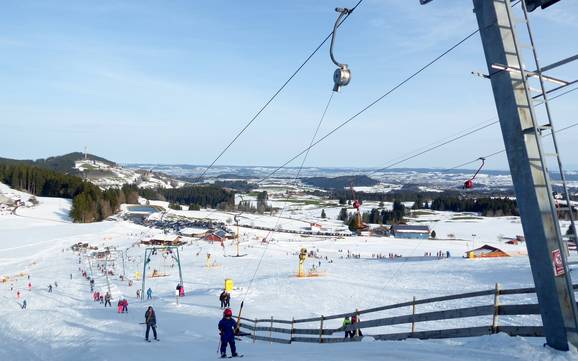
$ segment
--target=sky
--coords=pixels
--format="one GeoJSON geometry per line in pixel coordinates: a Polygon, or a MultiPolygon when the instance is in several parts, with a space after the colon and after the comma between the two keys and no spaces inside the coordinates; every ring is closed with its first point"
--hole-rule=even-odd
{"type": "MultiPolygon", "coordinates": [[[[0,101],[1,157],[36,159],[82,150],[122,163],[209,164],[332,29],[336,16],[335,6],[353,7],[357,0],[155,1],[3,0],[0,5],[0,101]]],[[[476,36],[311,150],[305,166],[382,167],[415,150],[497,119],[489,81],[472,75],[472,71],[487,72],[480,37],[476,36]]],[[[338,31],[334,56],[352,69],[352,82],[333,98],[317,137],[322,136],[478,27],[469,0],[438,0],[422,7],[417,0],[365,0],[338,31]]],[[[217,163],[223,165],[280,165],[308,146],[332,89],[334,67],[326,44],[217,163]]],[[[547,64],[578,53],[578,0],[562,0],[550,9],[533,11],[531,19],[542,64],[547,64]]],[[[504,148],[498,124],[399,166],[448,168],[504,148]]],[[[552,111],[557,129],[577,121],[578,90],[552,102],[552,111]]],[[[576,127],[558,135],[563,160],[569,169],[578,169],[578,152],[574,151],[578,132],[576,127]]],[[[570,81],[578,78],[578,61],[554,71],[550,74],[570,81]]],[[[507,169],[505,155],[490,159],[488,169],[507,169]]]]}

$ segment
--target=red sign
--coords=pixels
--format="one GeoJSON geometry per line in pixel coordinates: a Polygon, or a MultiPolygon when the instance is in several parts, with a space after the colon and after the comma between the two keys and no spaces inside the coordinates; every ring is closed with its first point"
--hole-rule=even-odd
{"type": "Polygon", "coordinates": [[[552,260],[554,271],[555,276],[560,276],[565,274],[565,270],[560,250],[556,249],[556,250],[552,251],[552,260]]]}

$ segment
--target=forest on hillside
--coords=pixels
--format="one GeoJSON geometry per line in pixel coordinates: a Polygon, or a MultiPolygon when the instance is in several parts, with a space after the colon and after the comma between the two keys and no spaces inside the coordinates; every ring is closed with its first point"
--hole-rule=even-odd
{"type": "Polygon", "coordinates": [[[143,197],[152,200],[156,200],[167,201],[176,205],[186,205],[193,209],[197,209],[201,207],[209,208],[230,209],[234,209],[235,192],[227,190],[215,185],[196,185],[194,186],[187,186],[180,188],[164,189],[166,188],[148,189],[138,189],[138,193],[143,197]]]}
{"type": "MultiPolygon", "coordinates": [[[[76,173],[76,170],[74,169],[75,163],[78,160],[84,159],[85,157],[84,153],[76,152],[68,154],[33,160],[21,160],[5,158],[0,158],[0,164],[19,165],[28,165],[63,173],[76,173]]],[[[115,163],[103,158],[87,153],[86,158],[90,160],[95,160],[113,166],[115,163]]]]}
{"type": "Polygon", "coordinates": [[[355,187],[364,186],[373,186],[379,184],[379,181],[364,175],[354,175],[350,176],[326,177],[308,177],[300,179],[303,183],[324,189],[333,189],[338,190],[348,188],[351,186],[355,187]]]}
{"type": "Polygon", "coordinates": [[[125,186],[120,189],[114,189],[102,190],[98,187],[78,177],[64,174],[55,171],[24,164],[0,163],[0,181],[18,190],[25,191],[37,196],[50,197],[58,197],[72,199],[72,207],[70,215],[74,222],[88,223],[103,220],[117,212],[121,203],[137,203],[138,197],[135,187],[125,186]]]}

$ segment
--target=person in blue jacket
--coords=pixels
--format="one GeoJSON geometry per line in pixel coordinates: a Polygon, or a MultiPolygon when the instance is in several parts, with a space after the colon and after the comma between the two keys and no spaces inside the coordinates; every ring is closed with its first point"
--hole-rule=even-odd
{"type": "Polygon", "coordinates": [[[220,333],[221,343],[220,349],[222,358],[226,358],[226,352],[227,344],[229,344],[231,351],[233,357],[239,357],[236,351],[235,338],[235,334],[237,326],[237,322],[232,318],[232,310],[228,308],[223,311],[223,317],[218,324],[218,328],[220,333]]]}

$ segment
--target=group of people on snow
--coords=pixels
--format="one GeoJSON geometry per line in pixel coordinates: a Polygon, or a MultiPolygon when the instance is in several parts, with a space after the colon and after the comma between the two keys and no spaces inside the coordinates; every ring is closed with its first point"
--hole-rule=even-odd
{"type": "Polygon", "coordinates": [[[360,322],[359,317],[358,315],[352,315],[351,317],[347,316],[344,319],[342,325],[343,330],[344,328],[345,334],[345,338],[353,338],[357,336],[364,336],[363,335],[361,329],[358,328],[353,330],[348,330],[347,327],[356,323],[360,322]],[[357,335],[356,334],[357,331],[357,335]]]}
{"type": "Polygon", "coordinates": [[[121,298],[117,303],[117,312],[120,313],[128,313],[128,300],[125,298],[121,298]]]}

